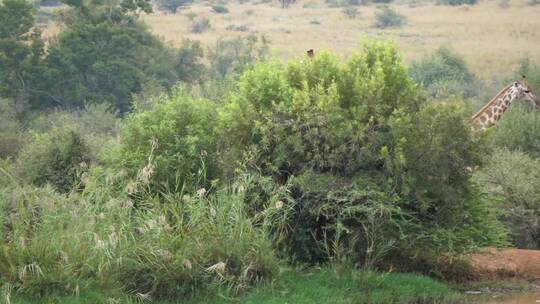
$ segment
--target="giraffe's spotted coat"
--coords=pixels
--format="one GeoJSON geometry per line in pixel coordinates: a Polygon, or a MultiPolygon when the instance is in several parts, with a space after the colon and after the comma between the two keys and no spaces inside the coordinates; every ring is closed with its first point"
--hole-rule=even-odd
{"type": "Polygon", "coordinates": [[[525,83],[514,82],[506,87],[500,92],[487,104],[471,118],[472,127],[474,131],[482,131],[495,125],[499,121],[510,105],[516,98],[521,98],[528,101],[536,108],[540,108],[540,101],[533,95],[529,86],[525,83]]]}

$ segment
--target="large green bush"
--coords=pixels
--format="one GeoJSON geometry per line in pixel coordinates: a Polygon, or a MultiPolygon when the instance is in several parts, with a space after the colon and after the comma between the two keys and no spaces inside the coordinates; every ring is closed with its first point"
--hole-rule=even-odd
{"type": "MultiPolygon", "coordinates": [[[[132,110],[132,94],[140,93],[148,83],[155,82],[168,89],[179,81],[191,83],[196,82],[202,77],[203,67],[199,61],[202,56],[202,48],[196,43],[187,42],[182,48],[176,50],[167,46],[149,31],[147,27],[137,19],[140,12],[151,13],[151,7],[148,1],[132,1],[126,0],[108,4],[100,2],[64,1],[69,7],[57,15],[63,26],[63,30],[48,44],[46,52],[43,48],[43,42],[38,35],[20,34],[16,38],[25,50],[20,49],[20,54],[8,54],[10,58],[16,58],[16,63],[6,60],[5,65],[10,67],[9,73],[0,73],[0,79],[4,74],[10,90],[0,88],[0,94],[7,96],[14,95],[18,98],[29,101],[36,108],[57,108],[80,109],[91,103],[105,103],[121,113],[132,110]],[[11,94],[14,89],[20,86],[23,81],[23,89],[11,94]],[[11,75],[21,75],[17,79],[11,75]],[[29,37],[35,37],[30,42],[29,37]]],[[[31,28],[33,23],[23,25],[31,28]]]]}
{"type": "Polygon", "coordinates": [[[53,185],[58,191],[65,192],[69,192],[77,184],[80,174],[85,171],[90,164],[90,154],[88,148],[79,133],[69,128],[63,129],[55,128],[46,133],[33,133],[31,137],[23,146],[16,160],[15,170],[21,181],[40,186],[47,184],[53,185]]]}
{"type": "Polygon", "coordinates": [[[176,14],[178,10],[184,8],[189,5],[194,1],[190,0],[159,0],[157,3],[160,9],[163,10],[167,11],[171,13],[176,14]]]}
{"type": "Polygon", "coordinates": [[[100,153],[115,143],[115,139],[118,131],[117,126],[119,119],[113,111],[105,104],[89,104],[83,110],[75,111],[58,110],[37,112],[36,114],[28,118],[26,124],[29,131],[37,133],[45,133],[61,129],[69,129],[79,134],[88,149],[89,157],[92,162],[98,161],[100,153]]]}
{"type": "Polygon", "coordinates": [[[537,93],[540,89],[540,65],[536,62],[527,57],[522,59],[519,67],[516,74],[516,79],[522,76],[526,76],[529,83],[537,93]]]}
{"type": "Polygon", "coordinates": [[[447,98],[452,96],[465,97],[476,96],[476,88],[477,82],[474,75],[470,72],[466,64],[463,59],[449,49],[444,47],[438,49],[434,54],[417,61],[413,61],[410,67],[409,72],[416,82],[423,84],[429,95],[436,98],[447,98]]]}
{"type": "Polygon", "coordinates": [[[380,6],[377,11],[375,15],[375,26],[378,28],[398,28],[402,26],[406,23],[406,17],[398,13],[393,9],[386,5],[384,6],[380,6]]]}
{"type": "MultiPolygon", "coordinates": [[[[149,56],[160,58],[165,53],[164,46],[142,26],[136,23],[128,26],[107,22],[95,24],[81,24],[61,33],[56,41],[50,45],[46,61],[48,68],[43,90],[50,93],[54,98],[50,103],[59,106],[75,108],[84,106],[86,101],[105,102],[123,112],[130,110],[131,94],[139,92],[149,75],[145,72],[155,59],[149,56]],[[56,79],[64,79],[58,83],[56,79]]],[[[47,94],[38,98],[47,99],[47,94]]]]}
{"type": "Polygon", "coordinates": [[[373,252],[369,235],[375,234],[378,241],[386,240],[392,243],[377,243],[381,254],[395,246],[408,250],[462,250],[466,247],[501,241],[500,230],[492,229],[496,224],[494,216],[486,216],[475,210],[486,210],[489,206],[477,200],[466,167],[478,165],[481,145],[471,134],[466,122],[466,114],[459,105],[433,105],[426,103],[420,90],[407,74],[395,49],[387,44],[375,43],[369,45],[346,61],[324,52],[308,63],[292,62],[285,66],[273,61],[258,64],[242,76],[237,92],[221,114],[218,130],[222,141],[225,171],[230,173],[239,162],[248,170],[254,170],[272,178],[278,183],[292,182],[295,207],[291,215],[290,232],[285,242],[296,258],[309,261],[319,261],[333,255],[325,244],[333,240],[355,253],[348,257],[365,261],[368,254],[373,252]],[[369,220],[385,225],[369,228],[369,220]],[[455,229],[465,222],[473,228],[455,229]],[[482,221],[470,220],[483,215],[482,221]]]}
{"type": "Polygon", "coordinates": [[[15,104],[7,100],[0,99],[0,158],[12,157],[16,155],[23,142],[24,135],[22,131],[22,127],[17,116],[15,109],[15,104]]]}
{"type": "Polygon", "coordinates": [[[484,168],[476,174],[479,181],[489,193],[500,201],[498,206],[501,214],[501,219],[508,228],[511,234],[513,244],[519,248],[529,248],[536,249],[540,248],[540,191],[537,186],[540,182],[540,160],[531,157],[523,152],[515,151],[510,151],[506,149],[498,149],[490,158],[484,168]]]}
{"type": "Polygon", "coordinates": [[[524,104],[521,102],[516,100],[497,125],[491,132],[491,140],[495,146],[513,150],[517,150],[525,152],[535,157],[540,157],[540,116],[538,112],[531,108],[529,104],[524,104]]]}
{"type": "Polygon", "coordinates": [[[268,42],[265,36],[258,37],[254,35],[248,35],[250,36],[227,39],[222,39],[218,40],[213,48],[209,49],[208,56],[210,65],[209,70],[211,76],[223,78],[231,74],[235,76],[241,73],[246,67],[263,58],[268,54],[268,42]]]}
{"type": "Polygon", "coordinates": [[[178,87],[172,93],[170,97],[162,96],[160,101],[150,110],[142,112],[136,112],[126,117],[121,126],[120,137],[120,143],[111,154],[109,161],[111,166],[118,169],[126,170],[131,177],[135,177],[153,190],[174,189],[179,190],[184,187],[195,190],[200,186],[208,185],[210,181],[219,177],[217,166],[216,149],[217,149],[214,131],[214,127],[217,117],[217,111],[216,104],[202,99],[196,100],[178,87]]]}
{"type": "Polygon", "coordinates": [[[455,6],[464,5],[474,5],[479,1],[475,0],[439,0],[437,1],[439,4],[455,6]]]}
{"type": "Polygon", "coordinates": [[[35,18],[33,14],[33,5],[25,0],[5,0],[0,5],[0,97],[12,98],[16,104],[23,102],[26,98],[26,94],[32,94],[35,88],[36,77],[40,70],[39,60],[43,52],[43,43],[40,36],[40,32],[35,26],[35,18]]]}

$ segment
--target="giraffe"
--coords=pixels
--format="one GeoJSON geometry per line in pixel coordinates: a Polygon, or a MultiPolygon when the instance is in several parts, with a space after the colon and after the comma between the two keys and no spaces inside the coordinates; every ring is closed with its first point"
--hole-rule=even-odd
{"type": "Polygon", "coordinates": [[[495,125],[506,111],[512,102],[517,98],[521,99],[528,102],[536,109],[540,109],[540,101],[533,93],[524,76],[521,82],[516,81],[507,86],[496,95],[481,109],[471,117],[470,121],[472,124],[473,131],[477,132],[481,132],[495,125]]]}

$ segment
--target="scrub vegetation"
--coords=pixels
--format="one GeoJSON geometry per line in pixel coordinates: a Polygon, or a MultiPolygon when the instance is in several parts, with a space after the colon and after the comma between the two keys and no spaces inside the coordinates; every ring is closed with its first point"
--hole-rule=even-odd
{"type": "MultiPolygon", "coordinates": [[[[468,280],[470,268],[463,255],[488,246],[510,246],[538,249],[540,205],[537,194],[540,132],[537,112],[516,103],[496,128],[480,136],[471,133],[468,117],[496,87],[476,75],[459,52],[445,46],[406,66],[397,44],[376,40],[367,41],[346,56],[318,49],[314,58],[294,58],[284,61],[271,54],[272,41],[262,34],[218,39],[212,45],[185,39],[179,47],[166,44],[144,21],[151,21],[152,4],[145,1],[63,1],[55,16],[60,26],[53,40],[45,38],[36,23],[37,5],[23,0],[3,0],[0,6],[0,294],[5,303],[284,303],[451,303],[459,300],[459,295],[445,283],[468,280]]],[[[540,68],[531,57],[495,81],[500,84],[526,73],[533,88],[540,88],[540,68]]],[[[236,13],[236,2],[205,7],[216,18],[227,18],[236,13]]],[[[175,16],[194,22],[210,19],[202,14],[187,18],[184,12],[175,16]]],[[[173,9],[162,3],[156,6],[172,11],[185,9],[186,1],[173,9]]],[[[297,3],[287,1],[282,11],[296,9],[297,3]]]]}

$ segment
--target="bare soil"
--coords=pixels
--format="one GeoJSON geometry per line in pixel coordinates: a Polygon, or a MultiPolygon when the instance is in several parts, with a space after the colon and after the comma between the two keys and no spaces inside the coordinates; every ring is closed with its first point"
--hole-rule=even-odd
{"type": "Polygon", "coordinates": [[[482,279],[492,279],[514,277],[530,280],[540,280],[540,250],[508,249],[487,248],[480,252],[471,256],[471,263],[475,275],[482,279]]]}

